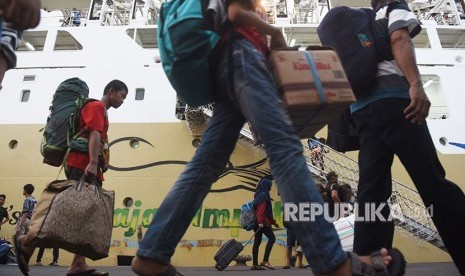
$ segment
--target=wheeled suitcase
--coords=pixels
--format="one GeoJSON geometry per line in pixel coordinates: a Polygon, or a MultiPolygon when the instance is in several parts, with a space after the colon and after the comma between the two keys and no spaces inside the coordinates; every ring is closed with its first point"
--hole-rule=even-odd
{"type": "Polygon", "coordinates": [[[255,235],[255,232],[252,236],[244,245],[234,239],[232,239],[226,242],[215,255],[214,258],[216,262],[215,268],[219,271],[221,271],[225,269],[239,254],[255,235]]]}

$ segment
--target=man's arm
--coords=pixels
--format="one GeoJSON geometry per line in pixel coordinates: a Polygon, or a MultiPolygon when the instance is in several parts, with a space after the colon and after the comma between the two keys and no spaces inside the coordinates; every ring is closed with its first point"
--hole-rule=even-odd
{"type": "Polygon", "coordinates": [[[416,124],[420,124],[424,123],[427,116],[428,116],[429,110],[431,104],[424,90],[419,71],[417,66],[414,46],[408,32],[407,27],[393,31],[391,35],[390,40],[393,55],[398,66],[407,79],[410,85],[409,95],[410,93],[411,103],[404,111],[407,119],[416,124]]]}
{"type": "Polygon", "coordinates": [[[89,152],[90,161],[85,170],[85,174],[87,175],[91,175],[96,176],[97,174],[98,160],[98,156],[100,148],[100,132],[91,130],[89,134],[89,149],[88,154],[89,152]]]}
{"type": "Polygon", "coordinates": [[[239,24],[243,25],[252,26],[256,28],[262,34],[271,36],[271,43],[270,48],[273,49],[282,48],[287,46],[286,42],[280,29],[273,26],[264,21],[257,16],[255,12],[246,9],[238,2],[232,2],[228,7],[228,19],[234,24],[239,24]]]}
{"type": "Polygon", "coordinates": [[[40,21],[40,16],[41,0],[0,0],[0,10],[5,21],[9,22],[18,30],[23,30],[36,27],[40,21]]]}
{"type": "Polygon", "coordinates": [[[332,200],[336,203],[340,203],[341,201],[338,195],[338,191],[336,190],[332,190],[331,193],[332,200]]]}

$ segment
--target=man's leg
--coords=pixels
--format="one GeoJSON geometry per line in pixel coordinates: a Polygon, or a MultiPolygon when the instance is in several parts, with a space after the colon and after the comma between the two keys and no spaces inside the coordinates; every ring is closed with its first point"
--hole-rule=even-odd
{"type": "MultiPolygon", "coordinates": [[[[243,117],[230,101],[217,99],[212,117],[202,139],[202,141],[193,158],[188,164],[161,204],[144,238],[141,242],[132,266],[135,272],[144,275],[150,273],[147,260],[153,260],[168,265],[178,243],[186,231],[199,207],[210,190],[212,183],[216,181],[226,165],[238,139],[240,130],[245,122],[243,117]]],[[[153,266],[152,274],[158,270],[153,266]]]]}
{"type": "MultiPolygon", "coordinates": [[[[68,270],[69,273],[77,273],[87,271],[91,268],[90,267],[86,262],[86,258],[83,256],[75,254],[68,270]]],[[[66,176],[68,180],[74,180],[79,181],[82,176],[85,172],[81,170],[73,167],[68,167],[68,170],[65,171],[66,176]]]]}
{"type": "MultiPolygon", "coordinates": [[[[454,262],[458,268],[461,274],[465,274],[465,238],[462,233],[465,233],[465,196],[462,190],[455,184],[449,181],[445,177],[445,172],[438,158],[437,153],[426,123],[422,125],[416,125],[405,119],[402,111],[408,105],[408,101],[397,100],[383,104],[394,110],[391,113],[398,114],[391,119],[391,127],[387,127],[382,133],[382,137],[393,150],[402,162],[413,181],[426,207],[432,210],[432,219],[454,262]]],[[[377,106],[382,111],[383,107],[377,106]]]]}
{"type": "Polygon", "coordinates": [[[372,217],[370,204],[374,204],[377,209],[381,204],[385,204],[381,213],[383,218],[388,219],[390,212],[387,202],[392,190],[391,170],[394,154],[379,137],[376,129],[373,129],[366,120],[366,117],[370,119],[374,116],[371,112],[373,110],[369,106],[364,109],[357,111],[354,115],[360,139],[359,164],[359,181],[357,195],[357,202],[356,209],[357,217],[363,218],[367,221],[355,221],[354,246],[354,252],[362,256],[368,256],[372,252],[383,247],[390,249],[392,246],[394,230],[394,225],[392,221],[382,221],[376,217],[372,217]]]}
{"type": "MultiPolygon", "coordinates": [[[[263,56],[246,40],[234,41],[233,59],[234,63],[235,95],[242,112],[253,126],[261,139],[270,161],[271,169],[284,203],[291,203],[296,205],[314,203],[323,206],[323,201],[310,174],[303,152],[302,144],[285,112],[276,87],[274,78],[263,61],[263,56]]],[[[343,251],[337,233],[332,224],[326,221],[322,215],[317,215],[313,220],[302,222],[291,222],[290,224],[298,239],[301,243],[309,263],[315,273],[323,273],[332,271],[347,260],[347,253],[343,251]]]]}
{"type": "Polygon", "coordinates": [[[39,248],[39,249],[36,260],[36,265],[40,265],[39,262],[40,264],[44,253],[45,248],[41,248],[43,247],[39,248]]]}
{"type": "Polygon", "coordinates": [[[59,249],[58,247],[54,247],[53,250],[53,262],[56,263],[58,262],[59,256],[59,249]]]}

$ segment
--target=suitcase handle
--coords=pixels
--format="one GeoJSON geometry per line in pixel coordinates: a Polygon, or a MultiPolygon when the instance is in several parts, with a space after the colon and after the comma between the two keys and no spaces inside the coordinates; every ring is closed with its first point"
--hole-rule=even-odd
{"type": "MultiPolygon", "coordinates": [[[[241,245],[245,248],[246,245],[247,247],[247,245],[252,239],[253,238],[255,237],[256,233],[256,232],[254,232],[250,239],[244,244],[241,245]]],[[[260,228],[257,232],[259,231],[262,229],[260,228]]]]}

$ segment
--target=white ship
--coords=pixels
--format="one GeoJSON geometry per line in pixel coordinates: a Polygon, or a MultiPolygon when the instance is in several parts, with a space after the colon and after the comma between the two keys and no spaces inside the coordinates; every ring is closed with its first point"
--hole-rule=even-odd
{"type": "MultiPolygon", "coordinates": [[[[156,0],[132,0],[50,1],[43,0],[42,22],[36,29],[25,31],[18,53],[17,68],[7,72],[0,93],[0,192],[7,195],[6,205],[13,216],[9,223],[3,226],[0,235],[11,237],[22,206],[22,186],[32,182],[36,187],[36,199],[47,183],[57,178],[60,169],[43,164],[39,149],[42,133],[38,132],[45,124],[52,95],[62,81],[71,77],[78,77],[86,81],[90,89],[90,96],[99,99],[102,95],[104,86],[112,79],[120,79],[128,85],[130,92],[124,104],[119,110],[109,110],[111,151],[111,166],[105,177],[104,188],[116,190],[114,227],[110,257],[99,261],[99,265],[115,265],[122,262],[123,258],[135,254],[138,239],[148,226],[162,199],[192,156],[199,142],[210,112],[208,108],[193,110],[179,104],[159,61],[156,32],[160,2],[156,0]]],[[[465,188],[463,170],[465,159],[465,119],[463,105],[465,101],[461,79],[465,74],[465,25],[463,7],[452,0],[415,0],[409,4],[423,24],[421,33],[414,39],[418,61],[425,87],[432,104],[428,122],[435,145],[450,179],[465,188]]],[[[200,209],[176,252],[173,263],[180,266],[214,266],[213,256],[223,242],[233,237],[244,241],[249,238],[249,233],[239,227],[240,206],[246,201],[251,199],[258,180],[270,172],[264,152],[250,142],[250,133],[245,129],[227,167],[200,209]]],[[[397,160],[393,172],[395,180],[393,202],[398,215],[395,245],[403,250],[409,262],[428,262],[451,261],[430,219],[422,213],[421,201],[406,173],[397,160]]],[[[266,20],[282,29],[290,46],[320,44],[315,30],[329,8],[344,4],[349,1],[303,0],[288,0],[274,1],[264,0],[262,4],[266,11],[266,20]]],[[[355,188],[358,177],[355,153],[342,155],[327,148],[324,172],[334,170],[339,173],[341,181],[351,184],[355,188]]],[[[277,244],[273,250],[270,262],[282,266],[284,259],[285,230],[277,230],[277,244]]],[[[273,187],[274,212],[277,219],[281,217],[281,202],[273,187]]],[[[306,147],[309,168],[320,181],[321,167],[311,163],[309,151],[306,147]]],[[[369,7],[369,1],[350,1],[350,6],[369,7]]],[[[70,262],[70,254],[64,252],[59,262],[64,265],[70,262]]],[[[325,128],[316,135],[326,137],[325,128]]],[[[244,253],[251,254],[249,246],[244,253]]]]}

